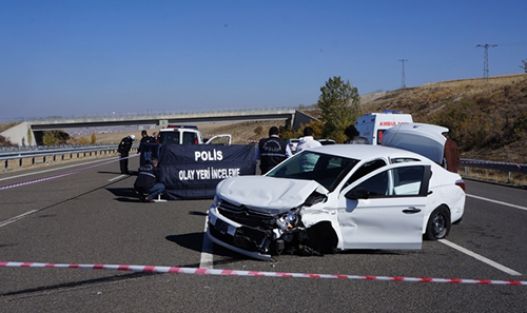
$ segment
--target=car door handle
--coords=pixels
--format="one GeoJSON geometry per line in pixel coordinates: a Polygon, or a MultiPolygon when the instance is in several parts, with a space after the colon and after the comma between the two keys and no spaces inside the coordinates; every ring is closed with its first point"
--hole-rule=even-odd
{"type": "Polygon", "coordinates": [[[413,214],[421,212],[421,209],[419,209],[415,207],[409,207],[408,209],[404,209],[402,212],[406,214],[413,214]]]}

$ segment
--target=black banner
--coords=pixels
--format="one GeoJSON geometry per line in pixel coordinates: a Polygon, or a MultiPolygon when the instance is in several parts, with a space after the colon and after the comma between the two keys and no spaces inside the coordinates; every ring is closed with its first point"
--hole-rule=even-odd
{"type": "Polygon", "coordinates": [[[183,145],[169,144],[160,146],[158,171],[159,179],[166,187],[166,193],[171,198],[210,198],[214,197],[216,185],[222,180],[228,177],[243,175],[254,175],[256,168],[255,145],[183,145]]]}

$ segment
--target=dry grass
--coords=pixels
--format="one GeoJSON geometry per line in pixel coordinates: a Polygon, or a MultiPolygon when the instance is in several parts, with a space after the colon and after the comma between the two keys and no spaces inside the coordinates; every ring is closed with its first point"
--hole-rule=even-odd
{"type": "MultiPolygon", "coordinates": [[[[249,121],[251,122],[225,123],[198,123],[197,125],[204,138],[209,138],[215,135],[224,134],[231,134],[233,137],[233,144],[244,144],[256,141],[263,137],[267,136],[268,129],[272,126],[284,126],[284,121],[249,121]],[[262,131],[261,134],[257,134],[254,130],[261,126],[262,131]]],[[[139,139],[141,131],[130,132],[129,130],[125,132],[117,132],[101,134],[96,134],[96,144],[118,144],[122,138],[133,134],[139,139]]],[[[81,140],[89,142],[91,134],[90,136],[75,137],[74,140],[79,141],[81,140]]],[[[157,128],[148,130],[149,135],[159,131],[159,128],[157,128]]]]}
{"type": "Polygon", "coordinates": [[[364,105],[364,111],[399,110],[413,115],[415,121],[442,125],[448,127],[451,135],[458,143],[462,151],[462,157],[478,158],[501,161],[527,163],[527,156],[524,152],[527,144],[527,74],[496,77],[487,79],[473,79],[450,81],[428,84],[421,87],[403,89],[390,92],[364,105]]]}
{"type": "Polygon", "coordinates": [[[500,184],[503,184],[517,187],[526,188],[527,186],[527,176],[523,174],[510,172],[512,173],[488,169],[470,168],[466,168],[459,173],[465,178],[500,184]]]}

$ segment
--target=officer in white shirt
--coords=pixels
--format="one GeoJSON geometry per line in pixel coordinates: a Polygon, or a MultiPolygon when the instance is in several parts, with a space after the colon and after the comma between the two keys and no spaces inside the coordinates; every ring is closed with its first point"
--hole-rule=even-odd
{"type": "Polygon", "coordinates": [[[304,131],[304,137],[301,137],[297,146],[296,153],[298,153],[305,149],[318,147],[322,146],[322,144],[314,139],[313,134],[313,129],[310,127],[305,127],[303,133],[304,131]]]}
{"type": "MultiPolygon", "coordinates": [[[[305,127],[304,130],[304,137],[300,137],[297,147],[296,153],[300,153],[302,151],[306,149],[318,147],[322,146],[322,144],[314,139],[313,134],[313,129],[310,127],[305,127]]],[[[312,154],[306,154],[302,156],[301,163],[302,170],[305,172],[309,172],[313,171],[315,165],[318,160],[319,156],[312,154]]]]}

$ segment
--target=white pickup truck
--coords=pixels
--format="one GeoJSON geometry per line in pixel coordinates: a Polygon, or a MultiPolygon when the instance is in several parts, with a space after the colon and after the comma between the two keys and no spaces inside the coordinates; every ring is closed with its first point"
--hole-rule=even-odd
{"type": "Polygon", "coordinates": [[[200,132],[196,126],[180,125],[168,125],[167,127],[160,130],[159,133],[159,143],[162,144],[217,144],[230,145],[232,141],[232,136],[228,134],[223,134],[215,136],[207,140],[203,139],[200,132]]]}

